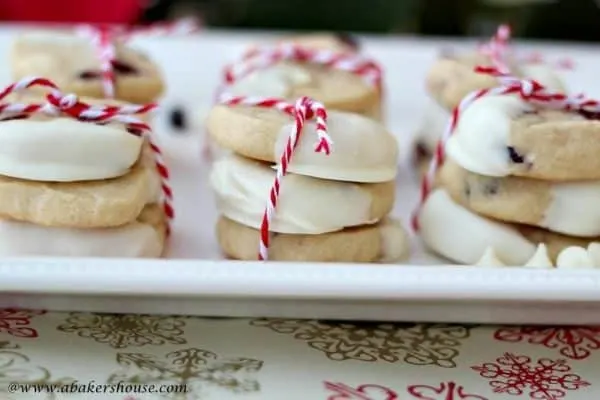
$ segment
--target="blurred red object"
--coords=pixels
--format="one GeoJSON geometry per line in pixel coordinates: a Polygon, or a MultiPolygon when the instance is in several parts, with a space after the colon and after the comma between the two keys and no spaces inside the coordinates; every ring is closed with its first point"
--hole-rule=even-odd
{"type": "Polygon", "coordinates": [[[143,0],[0,0],[0,17],[3,21],[18,22],[69,23],[116,24],[135,24],[141,16],[147,1],[143,0]]]}

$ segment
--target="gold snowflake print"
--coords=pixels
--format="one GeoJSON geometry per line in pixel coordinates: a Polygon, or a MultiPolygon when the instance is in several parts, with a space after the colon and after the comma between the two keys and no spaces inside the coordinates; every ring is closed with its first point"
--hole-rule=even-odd
{"type": "Polygon", "coordinates": [[[92,339],[99,343],[105,343],[114,348],[124,348],[132,346],[138,346],[172,344],[186,344],[187,340],[183,337],[185,324],[185,319],[171,316],[129,315],[98,314],[84,313],[71,313],[62,325],[56,327],[59,331],[67,333],[76,333],[79,337],[92,339]]]}
{"type": "Polygon", "coordinates": [[[369,362],[375,362],[380,360],[392,363],[401,361],[414,365],[434,365],[446,368],[452,368],[456,367],[455,359],[459,354],[462,341],[470,336],[470,332],[473,327],[456,325],[432,324],[403,324],[361,323],[360,325],[319,321],[273,319],[259,319],[249,322],[254,326],[266,327],[276,332],[291,335],[296,339],[306,341],[309,346],[324,353],[329,359],[337,361],[350,360],[369,362]]]}
{"type": "Polygon", "coordinates": [[[132,384],[159,384],[176,385],[178,393],[169,394],[165,398],[176,400],[193,400],[204,399],[217,391],[224,391],[236,393],[260,392],[260,384],[253,376],[256,372],[260,371],[263,365],[263,361],[249,358],[222,358],[214,352],[197,348],[188,348],[167,353],[162,357],[138,353],[117,353],[117,362],[123,369],[109,377],[109,383],[115,383],[122,382],[132,384]]]}

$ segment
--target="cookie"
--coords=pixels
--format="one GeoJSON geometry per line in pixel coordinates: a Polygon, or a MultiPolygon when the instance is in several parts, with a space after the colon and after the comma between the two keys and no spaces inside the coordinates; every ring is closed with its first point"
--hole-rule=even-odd
{"type": "Polygon", "coordinates": [[[359,76],[351,72],[336,69],[321,65],[305,63],[288,62],[279,63],[267,68],[259,69],[240,79],[235,83],[227,87],[226,92],[233,95],[248,96],[266,96],[286,99],[293,101],[304,96],[310,97],[322,103],[330,110],[338,110],[362,114],[379,120],[381,114],[381,95],[379,90],[359,76]]]}
{"type": "Polygon", "coordinates": [[[455,131],[446,144],[446,153],[462,167],[472,172],[487,176],[502,177],[511,175],[553,181],[594,180],[600,179],[600,160],[597,156],[600,146],[600,121],[588,119],[576,112],[556,111],[536,107],[515,96],[500,95],[482,97],[471,104],[462,112],[455,131]]]}
{"type": "Polygon", "coordinates": [[[475,264],[489,247],[493,248],[501,260],[509,265],[516,266],[524,265],[534,254],[539,243],[546,244],[550,256],[553,262],[563,249],[573,246],[586,247],[589,243],[600,241],[600,238],[581,238],[563,235],[535,227],[523,225],[504,223],[481,216],[456,203],[444,189],[438,188],[431,193],[423,205],[419,215],[420,237],[429,249],[440,255],[457,263],[469,265],[475,264]]]}
{"type": "Polygon", "coordinates": [[[160,206],[154,204],[146,206],[137,218],[127,224],[111,228],[85,229],[41,226],[29,223],[7,220],[0,220],[0,256],[5,257],[32,256],[81,257],[115,257],[119,258],[140,257],[159,257],[163,254],[166,236],[166,221],[160,206]]]}
{"type": "Polygon", "coordinates": [[[8,218],[44,226],[88,228],[109,227],[119,226],[135,220],[145,206],[157,200],[160,196],[160,183],[152,160],[137,162],[128,173],[117,178],[78,182],[42,182],[12,178],[0,175],[0,218],[8,218]]]}
{"type": "MultiPolygon", "coordinates": [[[[402,261],[407,258],[409,244],[407,234],[395,220],[387,219],[375,225],[346,229],[338,232],[319,235],[306,235],[272,234],[269,251],[269,260],[278,261],[325,262],[338,262],[361,263],[402,261]]],[[[256,260],[259,240],[259,231],[235,222],[221,216],[217,224],[217,239],[225,255],[233,259],[246,260],[256,260]]]]}
{"type": "MultiPolygon", "coordinates": [[[[63,92],[103,99],[105,95],[100,75],[101,68],[97,50],[89,39],[78,36],[71,32],[55,31],[33,31],[24,33],[17,37],[10,52],[9,61],[13,79],[17,80],[31,76],[40,76],[50,79],[60,87],[63,92]]],[[[164,82],[159,68],[147,55],[120,42],[115,42],[116,58],[113,66],[116,76],[115,97],[124,101],[139,104],[154,102],[164,91],[164,82]]]]}
{"type": "MultiPolygon", "coordinates": [[[[288,169],[289,173],[332,180],[356,182],[386,182],[394,180],[397,173],[399,148],[396,139],[380,123],[361,115],[336,111],[328,111],[328,132],[333,141],[333,150],[329,156],[314,152],[314,141],[316,137],[316,129],[314,121],[307,121],[300,140],[288,169]]],[[[291,116],[278,110],[246,106],[229,106],[218,105],[213,108],[208,116],[206,124],[208,132],[217,144],[247,158],[273,163],[278,163],[294,122],[291,116]]]]}
{"type": "MultiPolygon", "coordinates": [[[[492,66],[490,59],[482,54],[474,53],[467,53],[443,57],[437,60],[427,73],[426,86],[428,92],[440,105],[449,110],[457,106],[464,97],[473,91],[498,86],[499,82],[495,77],[478,73],[473,69],[477,66],[492,66]]],[[[532,64],[518,65],[513,59],[509,64],[512,74],[518,77],[537,80],[542,84],[555,91],[564,92],[565,88],[560,78],[551,67],[541,64],[532,64]]]]}
{"type": "MultiPolygon", "coordinates": [[[[269,227],[272,232],[292,234],[321,234],[339,231],[349,227],[371,224],[384,218],[393,208],[395,197],[395,182],[369,183],[361,183],[340,182],[289,174],[284,177],[276,211],[269,227]]],[[[257,229],[261,227],[265,207],[265,203],[276,175],[274,170],[270,165],[236,156],[229,156],[216,161],[213,165],[210,176],[211,187],[216,195],[218,211],[232,221],[257,229]]]]}
{"type": "Polygon", "coordinates": [[[451,160],[447,160],[439,172],[441,182],[454,201],[482,215],[505,221],[536,226],[567,235],[587,237],[600,237],[600,209],[598,205],[600,198],[600,181],[555,182],[516,177],[497,178],[484,176],[467,171],[451,160]]]}

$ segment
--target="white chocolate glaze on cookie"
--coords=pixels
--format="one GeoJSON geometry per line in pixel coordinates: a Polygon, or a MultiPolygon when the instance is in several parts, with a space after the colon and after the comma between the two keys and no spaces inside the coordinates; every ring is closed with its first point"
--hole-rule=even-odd
{"type": "MultiPolygon", "coordinates": [[[[355,182],[385,182],[394,180],[397,173],[398,157],[399,149],[395,137],[388,132],[383,125],[367,117],[357,114],[335,111],[329,111],[328,116],[328,133],[333,141],[332,151],[329,156],[315,152],[316,125],[314,121],[309,121],[305,124],[303,132],[288,169],[291,173],[325,179],[355,182]]],[[[291,122],[281,127],[274,149],[275,161],[280,159],[293,126],[291,122]]]]}
{"type": "Polygon", "coordinates": [[[424,109],[424,113],[421,119],[421,123],[416,133],[416,140],[427,148],[430,152],[434,151],[437,144],[448,124],[451,115],[450,112],[445,109],[432,99],[428,98],[427,102],[424,109]]]}
{"type": "Polygon", "coordinates": [[[304,69],[299,66],[288,64],[278,64],[269,68],[256,70],[238,81],[226,89],[227,93],[236,96],[264,96],[286,98],[290,96],[291,92],[291,87],[308,84],[311,80],[310,74],[304,69]]]}
{"type": "MultiPolygon", "coordinates": [[[[273,232],[293,234],[319,234],[338,231],[348,227],[374,223],[370,216],[372,196],[368,191],[353,183],[330,181],[290,174],[284,177],[276,211],[269,227],[273,232]]],[[[210,175],[210,183],[217,197],[217,205],[221,213],[228,218],[239,223],[256,229],[260,228],[267,199],[275,177],[275,171],[266,165],[236,156],[227,156],[215,162],[210,175]]]]}
{"type": "Polygon", "coordinates": [[[464,168],[472,172],[483,175],[500,177],[510,175],[511,162],[507,152],[507,147],[509,143],[511,128],[511,121],[521,114],[532,109],[530,105],[517,97],[509,96],[487,96],[475,101],[463,111],[455,131],[446,144],[446,150],[448,155],[464,168]]]}
{"type": "Polygon", "coordinates": [[[158,257],[162,254],[163,244],[159,234],[153,226],[136,221],[120,227],[114,228],[84,229],[47,227],[21,222],[2,220],[0,224],[0,257],[29,256],[99,257],[158,257]]]}
{"type": "Polygon", "coordinates": [[[86,122],[81,122],[68,118],[59,118],[44,120],[32,119],[4,121],[0,122],[0,175],[29,180],[43,181],[67,182],[108,179],[121,176],[127,173],[129,169],[138,159],[143,142],[142,138],[128,133],[123,125],[116,124],[102,125],[86,122]]]}
{"type": "Polygon", "coordinates": [[[475,264],[480,258],[488,247],[493,247],[498,257],[510,265],[524,265],[535,252],[537,246],[525,238],[515,229],[503,224],[492,221],[475,214],[453,202],[445,190],[437,189],[430,194],[422,208],[419,217],[420,231],[423,241],[433,250],[437,253],[456,262],[469,265],[475,264]]]}

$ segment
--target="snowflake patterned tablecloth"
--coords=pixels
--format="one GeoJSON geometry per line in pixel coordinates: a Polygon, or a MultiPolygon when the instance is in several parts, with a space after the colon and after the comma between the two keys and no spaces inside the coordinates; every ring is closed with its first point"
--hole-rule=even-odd
{"type": "Polygon", "coordinates": [[[65,313],[0,309],[0,399],[40,399],[199,400],[203,399],[332,400],[490,400],[494,399],[587,400],[600,398],[600,327],[531,328],[433,324],[343,323],[317,321],[246,319],[206,319],[191,317],[65,313]],[[73,383],[121,384],[186,384],[187,393],[165,396],[137,394],[40,394],[8,393],[10,382],[54,385],[59,388],[73,383]]]}

